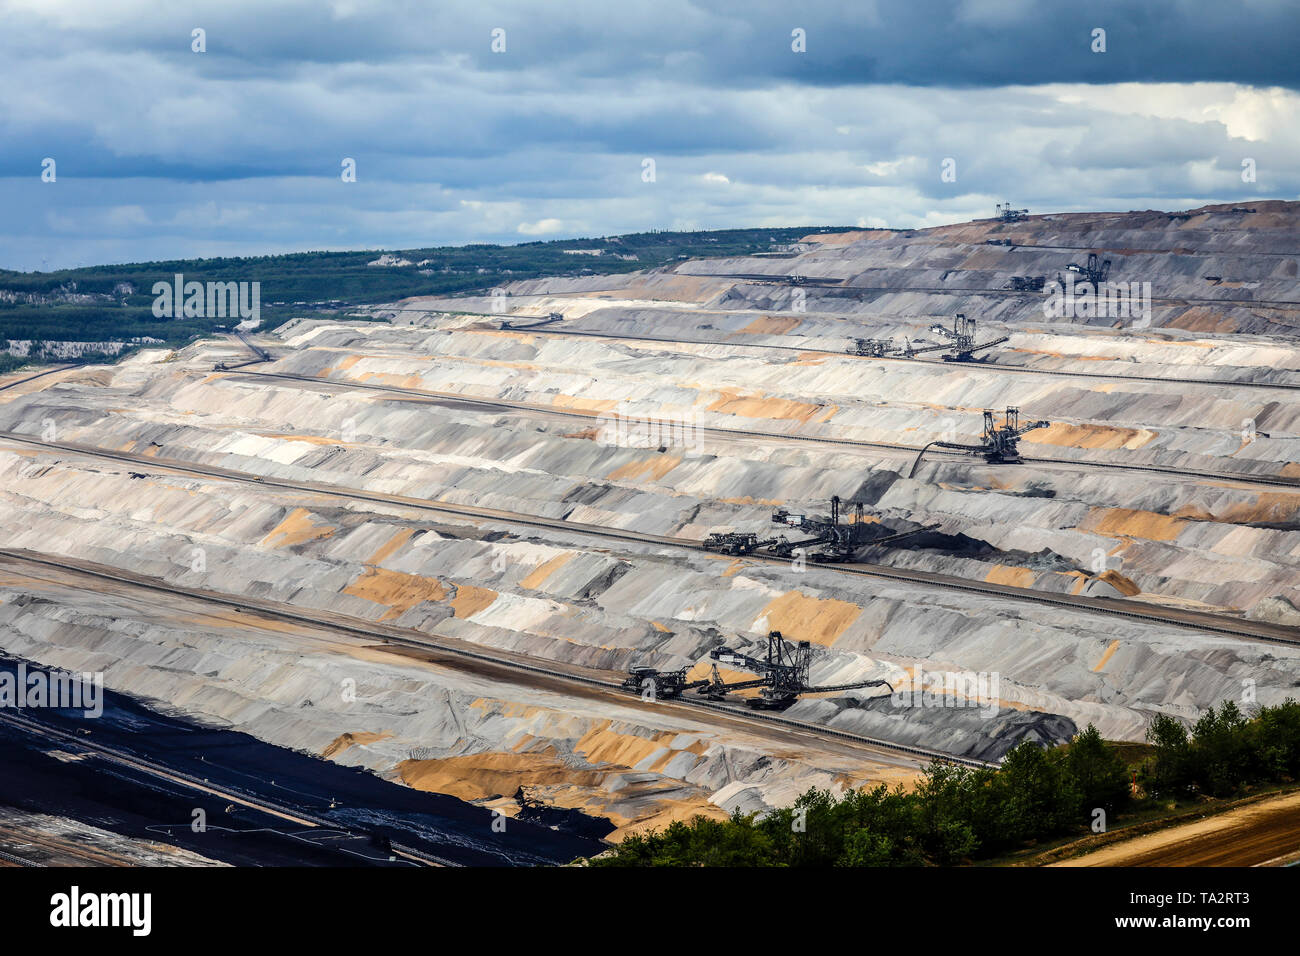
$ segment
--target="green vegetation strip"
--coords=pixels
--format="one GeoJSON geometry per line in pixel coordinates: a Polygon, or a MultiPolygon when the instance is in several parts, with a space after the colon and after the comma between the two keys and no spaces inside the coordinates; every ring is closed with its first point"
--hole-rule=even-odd
{"type": "MultiPolygon", "coordinates": [[[[452,296],[485,291],[510,282],[544,277],[619,274],[658,267],[687,258],[764,254],[824,228],[810,227],[650,233],[505,245],[449,246],[391,252],[392,259],[407,264],[392,266],[369,265],[385,254],[379,251],[319,252],[240,258],[196,259],[86,267],[46,273],[22,273],[0,269],[0,340],[47,342],[130,342],[134,339],[156,339],[173,348],[239,322],[239,317],[155,318],[153,286],[182,274],[187,282],[260,282],[262,327],[272,327],[299,315],[340,316],[362,304],[387,303],[414,296],[452,296]]],[[[0,374],[24,364],[26,360],[0,354],[0,374]]],[[[95,353],[84,356],[85,361],[110,361],[117,356],[95,353]]]]}
{"type": "Polygon", "coordinates": [[[1292,698],[1249,719],[1230,701],[1211,708],[1190,728],[1166,714],[1155,716],[1146,735],[1152,746],[1136,765],[1132,746],[1107,743],[1091,724],[1068,744],[1047,750],[1028,740],[1009,751],[998,769],[972,768],[934,761],[912,792],[901,787],[850,790],[841,797],[813,788],[792,805],[761,817],[735,812],[728,821],[699,817],[628,838],[591,863],[604,866],[906,866],[967,864],[1019,852],[1049,840],[1086,835],[1100,822],[1107,828],[1116,818],[1148,816],[1179,800],[1231,797],[1258,786],[1300,781],[1300,704],[1292,698]]]}

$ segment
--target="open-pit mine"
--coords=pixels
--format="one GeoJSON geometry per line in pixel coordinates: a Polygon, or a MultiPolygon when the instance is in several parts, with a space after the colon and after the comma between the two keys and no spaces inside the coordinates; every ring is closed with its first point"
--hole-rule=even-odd
{"type": "MultiPolygon", "coordinates": [[[[1300,203],[1268,202],[1185,211],[1007,216],[926,230],[811,234],[789,251],[740,259],[695,259],[636,274],[527,280],[470,297],[386,302],[342,320],[299,317],[277,327],[134,354],[114,365],[16,371],[0,381],[0,657],[78,673],[102,673],[105,688],[153,710],[476,805],[484,824],[551,811],[602,819],[607,840],[690,817],[782,807],[809,788],[909,784],[935,756],[984,766],[1024,739],[1060,744],[1091,723],[1109,740],[1140,741],[1155,713],[1190,719],[1224,698],[1281,704],[1300,682],[1300,203]]],[[[23,820],[29,831],[57,832],[55,822],[23,820]]]]}

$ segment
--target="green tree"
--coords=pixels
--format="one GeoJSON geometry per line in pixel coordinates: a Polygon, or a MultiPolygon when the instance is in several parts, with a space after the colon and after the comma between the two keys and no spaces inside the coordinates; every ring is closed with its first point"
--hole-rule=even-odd
{"type": "Polygon", "coordinates": [[[1289,697],[1284,703],[1275,707],[1262,708],[1255,723],[1254,744],[1258,759],[1259,772],[1266,779],[1288,781],[1300,780],[1300,703],[1289,697]]]}
{"type": "Polygon", "coordinates": [[[1192,781],[1191,747],[1186,728],[1180,721],[1168,715],[1158,714],[1153,717],[1146,734],[1147,741],[1154,746],[1153,765],[1148,775],[1148,790],[1158,794],[1176,794],[1186,789],[1192,781]]]}
{"type": "Polygon", "coordinates": [[[899,786],[892,791],[882,784],[870,790],[864,789],[846,793],[842,802],[846,832],[844,852],[836,864],[844,866],[907,865],[923,865],[928,862],[919,845],[915,822],[916,796],[899,786]]]}
{"type": "Polygon", "coordinates": [[[748,867],[776,865],[771,843],[754,828],[752,818],[737,813],[724,822],[696,815],[688,824],[676,820],[663,831],[631,836],[620,843],[609,856],[593,861],[593,865],[614,866],[705,866],[748,867]]]}
{"type": "Polygon", "coordinates": [[[801,795],[791,807],[772,811],[756,825],[773,848],[778,860],[790,866],[831,866],[842,855],[846,830],[847,808],[827,790],[813,788],[801,795]]]}
{"type": "Polygon", "coordinates": [[[938,864],[948,864],[959,861],[974,852],[980,842],[971,823],[972,794],[975,770],[935,759],[925,771],[922,781],[916,789],[914,799],[917,838],[928,857],[938,864]]]}
{"type": "Polygon", "coordinates": [[[898,858],[897,848],[889,836],[866,829],[860,828],[854,830],[847,838],[844,853],[836,865],[851,867],[883,867],[897,864],[898,858]]]}
{"type": "Polygon", "coordinates": [[[1215,707],[1209,707],[1192,729],[1192,746],[1189,751],[1190,763],[1189,775],[1194,783],[1205,792],[1215,796],[1223,796],[1233,792],[1242,782],[1258,778],[1259,761],[1255,759],[1246,727],[1247,721],[1233,701],[1224,701],[1216,713],[1215,707]]]}
{"type": "Polygon", "coordinates": [[[1086,729],[1074,737],[1066,753],[1065,766],[1072,787],[1079,797],[1078,812],[1088,816],[1094,808],[1104,808],[1109,814],[1129,799],[1129,774],[1125,763],[1116,750],[1104,741],[1095,726],[1089,724],[1086,729]]]}
{"type": "Polygon", "coordinates": [[[1001,800],[999,816],[1004,839],[1009,845],[1014,846],[1055,833],[1071,818],[1070,809],[1078,799],[1065,788],[1060,759],[1051,756],[1037,743],[1026,740],[1009,751],[1003,760],[998,777],[1001,800]]]}

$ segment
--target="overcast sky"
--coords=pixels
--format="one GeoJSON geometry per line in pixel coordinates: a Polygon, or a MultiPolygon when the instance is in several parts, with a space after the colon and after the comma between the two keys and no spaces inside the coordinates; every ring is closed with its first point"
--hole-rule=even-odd
{"type": "Polygon", "coordinates": [[[191,4],[109,0],[0,0],[0,267],[26,270],[114,262],[325,249],[394,248],[603,235],[652,229],[831,224],[915,227],[988,216],[1003,198],[1032,211],[1166,209],[1258,198],[1300,199],[1300,3],[1268,0],[1032,3],[1027,0],[926,0],[771,3],[760,0],[549,0],[525,4],[451,0],[223,0],[191,4]],[[344,158],[356,160],[356,182],[341,181],[344,158]],[[1242,160],[1253,159],[1258,180],[1242,182],[1242,160]],[[206,31],[206,52],[192,52],[194,29],[206,31]],[[56,182],[41,181],[44,159],[54,159],[56,182]],[[1105,53],[1093,52],[1096,28],[1105,29],[1105,53]],[[493,52],[493,30],[504,30],[504,52],[493,52]],[[955,182],[941,177],[947,158],[954,160],[955,182]]]}

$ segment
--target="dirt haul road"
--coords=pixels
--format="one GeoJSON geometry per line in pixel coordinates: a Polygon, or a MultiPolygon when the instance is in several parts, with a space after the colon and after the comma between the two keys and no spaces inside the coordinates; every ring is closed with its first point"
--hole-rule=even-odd
{"type": "Polygon", "coordinates": [[[1210,817],[1111,845],[1084,856],[1050,865],[1057,866],[1255,866],[1296,856],[1300,851],[1300,793],[1291,793],[1210,817]]]}

